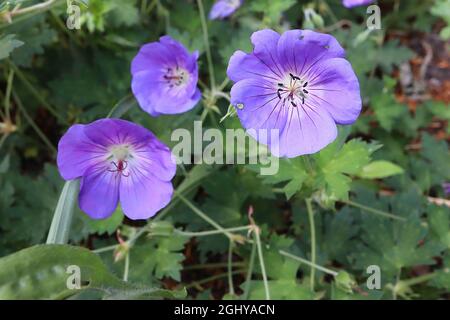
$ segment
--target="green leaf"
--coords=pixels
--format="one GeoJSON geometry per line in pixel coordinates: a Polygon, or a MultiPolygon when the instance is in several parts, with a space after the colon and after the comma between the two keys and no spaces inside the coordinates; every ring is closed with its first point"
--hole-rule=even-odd
{"type": "Polygon", "coordinates": [[[123,220],[124,215],[122,210],[119,205],[110,217],[100,220],[96,220],[91,218],[84,214],[83,216],[89,229],[89,233],[93,234],[96,233],[100,235],[105,234],[113,234],[121,224],[123,220]]]}
{"type": "Polygon", "coordinates": [[[440,17],[445,21],[447,25],[446,27],[442,29],[441,33],[441,37],[445,40],[446,40],[450,39],[450,2],[447,0],[436,0],[430,10],[433,15],[440,17]]]}
{"type": "Polygon", "coordinates": [[[53,217],[50,230],[47,239],[47,244],[63,244],[67,243],[69,235],[75,203],[76,202],[79,189],[79,180],[77,179],[75,180],[67,181],[64,186],[57,204],[53,217]]]}
{"type": "MultiPolygon", "coordinates": [[[[276,175],[258,175],[263,181],[264,184],[271,185],[276,185],[280,184],[283,186],[281,188],[285,194],[287,199],[289,199],[296,193],[301,190],[304,182],[308,175],[305,169],[304,164],[302,157],[296,157],[298,158],[289,159],[283,158],[279,159],[279,169],[276,175]]],[[[255,172],[260,172],[260,165],[248,165],[247,167],[251,170],[255,172]]]]}
{"type": "MultiPolygon", "coordinates": [[[[280,279],[282,280],[269,280],[268,282],[270,290],[271,299],[282,300],[314,300],[314,293],[310,291],[309,284],[299,284],[295,279],[288,280],[280,279]]],[[[249,296],[249,299],[254,300],[261,300],[265,299],[265,292],[264,285],[263,281],[259,281],[253,280],[251,283],[251,288],[249,296]]],[[[243,286],[246,284],[244,282],[243,286]]]]}
{"type": "Polygon", "coordinates": [[[13,62],[19,66],[30,67],[32,62],[32,60],[35,55],[44,53],[44,46],[48,45],[56,41],[57,37],[57,33],[52,29],[48,25],[45,21],[45,17],[43,15],[39,15],[30,18],[19,24],[14,25],[7,29],[10,32],[16,34],[19,39],[25,44],[17,48],[11,54],[13,62]]]}
{"type": "Polygon", "coordinates": [[[401,193],[393,197],[381,199],[375,197],[375,194],[371,193],[364,195],[358,195],[358,202],[363,203],[372,203],[372,207],[407,218],[403,221],[394,221],[377,216],[365,213],[361,213],[362,224],[361,243],[356,245],[353,256],[354,260],[352,263],[354,267],[364,270],[368,266],[373,264],[378,265],[387,277],[392,276],[402,268],[423,264],[424,265],[430,265],[435,263],[433,257],[439,254],[442,249],[442,246],[433,241],[428,240],[427,233],[429,232],[419,218],[422,211],[423,213],[422,200],[417,190],[412,189],[407,192],[401,193]]]}
{"type": "Polygon", "coordinates": [[[133,268],[130,268],[130,279],[133,279],[141,281],[148,281],[153,273],[157,279],[161,279],[165,277],[170,277],[180,282],[181,277],[180,272],[182,268],[182,262],[185,258],[182,252],[180,252],[189,238],[180,236],[171,236],[169,237],[157,237],[136,245],[130,255],[130,264],[133,268]]]}
{"type": "MultiPolygon", "coordinates": [[[[271,299],[296,300],[310,300],[314,298],[314,294],[310,289],[309,285],[301,283],[298,281],[296,276],[300,263],[291,259],[279,258],[283,261],[277,270],[277,277],[273,280],[268,281],[271,299]]],[[[261,300],[265,298],[265,290],[263,281],[252,280],[250,283],[250,291],[249,298],[253,300],[256,299],[261,300]]],[[[246,283],[242,283],[242,287],[245,287],[246,283]]]]}
{"type": "Polygon", "coordinates": [[[450,248],[450,210],[448,207],[442,206],[433,205],[429,205],[427,212],[427,216],[430,227],[431,232],[446,248],[450,248]]]}
{"type": "Polygon", "coordinates": [[[379,161],[374,161],[367,165],[363,167],[358,176],[362,178],[371,179],[379,179],[384,178],[395,175],[403,174],[404,170],[399,166],[392,163],[392,162],[381,160],[379,161]]]}
{"type": "Polygon", "coordinates": [[[443,262],[444,268],[440,270],[434,272],[438,273],[437,274],[429,283],[435,287],[445,289],[447,292],[450,291],[450,255],[448,255],[444,257],[443,262]]]}
{"type": "Polygon", "coordinates": [[[401,63],[406,62],[414,56],[414,53],[408,48],[399,44],[399,39],[394,39],[396,40],[391,40],[385,43],[380,49],[377,55],[377,61],[383,70],[388,74],[392,72],[393,66],[399,66],[401,63]]]}
{"type": "Polygon", "coordinates": [[[407,115],[408,111],[406,106],[397,102],[393,96],[392,92],[384,92],[384,93],[374,96],[371,101],[371,105],[374,110],[375,116],[379,123],[382,128],[389,132],[392,130],[394,123],[402,117],[407,115]]]}
{"type": "Polygon", "coordinates": [[[294,0],[275,1],[269,0],[252,0],[250,6],[250,10],[264,13],[265,19],[270,21],[269,22],[273,24],[277,24],[279,19],[282,14],[297,2],[294,0]]]}
{"type": "Polygon", "coordinates": [[[87,249],[65,245],[40,245],[25,249],[6,257],[0,259],[0,299],[52,299],[65,298],[87,289],[94,289],[102,291],[106,298],[138,296],[153,298],[163,297],[176,298],[183,296],[182,292],[172,292],[155,288],[134,285],[124,282],[109,272],[104,264],[98,256],[87,249]],[[69,277],[75,275],[75,271],[70,271],[69,266],[75,266],[79,268],[81,280],[81,289],[69,289],[67,284],[74,284],[69,277]]]}
{"type": "Polygon", "coordinates": [[[109,14],[108,20],[112,26],[117,27],[127,27],[135,25],[139,22],[139,12],[136,6],[136,1],[134,0],[123,1],[121,0],[108,1],[114,3],[114,7],[109,14]]]}
{"type": "Polygon", "coordinates": [[[10,34],[0,38],[0,60],[3,59],[7,58],[14,50],[14,49],[18,48],[24,44],[25,43],[21,41],[16,39],[16,35],[14,34],[10,34]]]}
{"type": "Polygon", "coordinates": [[[347,175],[353,175],[358,173],[363,167],[369,163],[370,159],[370,155],[373,151],[374,147],[358,139],[353,139],[342,146],[339,150],[339,146],[337,142],[335,142],[320,152],[316,157],[319,170],[319,181],[323,181],[325,185],[325,189],[330,199],[338,200],[339,199],[348,199],[348,193],[350,189],[351,178],[347,175]]]}
{"type": "Polygon", "coordinates": [[[137,101],[133,95],[128,95],[115,104],[109,113],[107,117],[110,118],[120,118],[132,108],[137,105],[137,101]]]}

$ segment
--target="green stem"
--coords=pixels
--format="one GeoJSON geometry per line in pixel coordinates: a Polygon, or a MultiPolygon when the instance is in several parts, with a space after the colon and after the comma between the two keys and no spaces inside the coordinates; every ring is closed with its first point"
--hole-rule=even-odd
{"type": "Polygon", "coordinates": [[[213,65],[212,61],[212,57],[210,48],[208,31],[207,26],[202,0],[197,0],[201,22],[203,34],[204,43],[206,48],[206,51],[208,66],[210,76],[211,90],[212,91],[216,90],[215,89],[215,77],[213,65]]]}
{"type": "Polygon", "coordinates": [[[115,245],[113,245],[97,249],[91,251],[94,253],[101,253],[115,250],[118,246],[116,243],[115,245]]]}
{"type": "Polygon", "coordinates": [[[291,254],[285,251],[281,250],[278,252],[282,255],[292,259],[303,263],[309,266],[314,269],[324,272],[335,277],[336,276],[338,275],[338,272],[332,270],[319,265],[311,262],[307,260],[297,256],[291,254]]]}
{"type": "Polygon", "coordinates": [[[141,9],[140,7],[141,13],[142,13],[146,11],[147,5],[147,0],[142,0],[141,3],[141,9]]]}
{"type": "Polygon", "coordinates": [[[235,294],[234,286],[233,282],[232,267],[232,263],[233,263],[232,259],[234,242],[230,240],[229,242],[228,259],[228,276],[229,290],[229,294],[232,296],[236,295],[235,294]]]}
{"type": "Polygon", "coordinates": [[[57,152],[57,150],[42,131],[40,130],[39,126],[35,123],[33,119],[28,113],[24,107],[18,95],[14,92],[13,91],[13,96],[15,101],[18,108],[22,113],[25,118],[33,129],[35,130],[37,134],[48,147],[55,156],[57,152]]]}
{"type": "Polygon", "coordinates": [[[401,280],[400,282],[404,285],[408,286],[413,286],[421,283],[426,282],[432,279],[437,276],[438,272],[432,272],[434,273],[430,273],[426,274],[413,278],[406,280],[401,280]]]}
{"type": "Polygon", "coordinates": [[[5,133],[7,134],[3,134],[0,139],[0,149],[1,149],[3,145],[7,138],[8,138],[9,134],[5,133]]]}
{"type": "Polygon", "coordinates": [[[57,118],[63,123],[67,123],[67,121],[60,116],[57,112],[55,108],[48,103],[41,95],[38,91],[14,63],[10,62],[10,65],[17,75],[19,79],[20,79],[31,94],[36,98],[38,102],[44,106],[51,114],[57,118]]]}
{"type": "Polygon", "coordinates": [[[38,11],[47,9],[53,5],[56,1],[57,0],[47,0],[47,1],[33,5],[33,6],[28,7],[14,11],[12,13],[13,16],[18,15],[25,14],[34,11],[38,11]]]}
{"type": "Polygon", "coordinates": [[[383,211],[373,208],[348,200],[340,200],[343,202],[349,205],[360,209],[377,215],[393,219],[401,221],[406,221],[406,219],[402,217],[397,216],[383,211]]]}
{"type": "Polygon", "coordinates": [[[270,300],[270,295],[269,286],[267,278],[266,272],[263,255],[260,238],[259,232],[260,232],[258,227],[254,232],[254,239],[256,243],[259,260],[264,285],[265,293],[266,300],[270,300]]]}
{"type": "Polygon", "coordinates": [[[214,94],[214,96],[218,96],[223,98],[227,100],[230,104],[231,102],[231,97],[227,94],[221,91],[215,91],[214,94]]]}
{"type": "Polygon", "coordinates": [[[128,251],[125,257],[124,267],[123,280],[123,281],[127,282],[128,280],[129,269],[130,259],[129,254],[130,256],[130,251],[128,251]]]}
{"type": "Polygon", "coordinates": [[[158,1],[154,0],[147,6],[146,5],[145,13],[148,15],[150,15],[151,11],[157,6],[157,2],[158,1]]]}
{"type": "Polygon", "coordinates": [[[0,24],[0,30],[5,28],[9,28],[13,25],[25,20],[29,19],[34,16],[38,14],[42,13],[53,8],[54,7],[59,6],[66,3],[66,1],[58,0],[39,4],[38,5],[29,7],[12,12],[11,17],[13,17],[12,21],[6,23],[0,24]],[[45,6],[41,5],[45,4],[45,6]]]}
{"type": "Polygon", "coordinates": [[[309,171],[309,173],[310,173],[314,171],[314,168],[312,164],[311,157],[308,155],[303,155],[305,156],[301,157],[305,165],[305,169],[309,171]]]}
{"type": "Polygon", "coordinates": [[[252,245],[252,250],[251,252],[249,266],[247,271],[246,282],[244,291],[244,295],[243,299],[247,301],[250,293],[251,280],[253,272],[254,267],[254,263],[256,255],[256,249],[257,249],[256,245],[256,241],[254,241],[252,245]]]}
{"type": "Polygon", "coordinates": [[[110,111],[107,116],[107,118],[120,118],[128,111],[137,104],[137,102],[133,95],[134,94],[129,94],[123,98],[116,103],[110,111]]]}
{"type": "MultiPolygon", "coordinates": [[[[309,222],[310,226],[311,246],[311,263],[316,266],[316,238],[315,231],[314,212],[312,206],[312,202],[310,198],[305,199],[307,209],[309,222]]],[[[315,279],[315,268],[311,268],[310,277],[310,286],[312,291],[314,291],[315,279]]]]}
{"type": "Polygon", "coordinates": [[[5,109],[5,115],[7,120],[10,120],[10,101],[11,97],[12,87],[14,76],[14,71],[12,68],[9,73],[7,81],[7,85],[4,103],[5,109]]]}
{"type": "MultiPolygon", "coordinates": [[[[210,172],[192,181],[188,176],[177,188],[173,194],[187,193],[193,189],[197,184],[197,183],[210,174],[210,172]]],[[[172,199],[169,205],[164,208],[151,222],[155,222],[161,220],[164,216],[168,214],[173,207],[180,201],[180,197],[172,199]]],[[[126,242],[130,247],[136,242],[139,237],[149,230],[147,225],[141,228],[126,242]]],[[[114,245],[94,250],[92,251],[97,253],[114,250],[119,245],[114,245]]],[[[217,232],[220,234],[221,232],[217,232]]]]}
{"type": "MultiPolygon", "coordinates": [[[[223,278],[228,276],[228,272],[224,272],[226,273],[223,273],[206,278],[198,281],[196,281],[184,287],[186,288],[186,289],[194,287],[199,286],[204,283],[206,283],[219,279],[223,278]]],[[[232,272],[232,275],[238,275],[244,272],[246,270],[239,270],[232,272]]]]}
{"type": "Polygon", "coordinates": [[[220,91],[224,91],[222,90],[226,87],[230,80],[226,77],[223,81],[219,86],[218,89],[220,91]]]}
{"type": "MultiPolygon", "coordinates": [[[[183,268],[183,270],[195,270],[208,269],[212,269],[223,268],[228,267],[228,262],[221,262],[217,263],[202,264],[190,265],[183,268]]],[[[244,267],[247,265],[243,262],[235,262],[231,264],[234,267],[244,267]]]]}
{"type": "MultiPolygon", "coordinates": [[[[396,283],[394,288],[397,288],[399,284],[401,277],[401,268],[400,268],[397,273],[396,278],[396,283]]],[[[393,300],[397,300],[397,290],[393,290],[393,300]]]]}
{"type": "Polygon", "coordinates": [[[185,231],[177,229],[174,229],[174,233],[175,233],[182,236],[193,237],[209,236],[212,235],[223,234],[224,231],[229,232],[229,233],[234,232],[248,230],[252,227],[250,226],[243,226],[239,227],[229,228],[225,228],[222,230],[213,230],[207,231],[193,232],[185,231]]]}
{"type": "Polygon", "coordinates": [[[233,239],[233,235],[208,216],[199,209],[183,196],[177,192],[174,192],[175,197],[176,196],[183,202],[195,213],[204,220],[210,224],[230,239],[233,239]]]}

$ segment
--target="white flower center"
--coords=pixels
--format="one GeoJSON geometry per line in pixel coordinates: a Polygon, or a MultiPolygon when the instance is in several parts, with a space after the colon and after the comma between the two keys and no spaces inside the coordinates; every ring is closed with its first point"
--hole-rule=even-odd
{"type": "Polygon", "coordinates": [[[111,147],[110,151],[110,155],[113,159],[113,161],[124,161],[128,159],[130,157],[131,153],[131,146],[127,144],[122,144],[120,145],[115,145],[111,147]]]}

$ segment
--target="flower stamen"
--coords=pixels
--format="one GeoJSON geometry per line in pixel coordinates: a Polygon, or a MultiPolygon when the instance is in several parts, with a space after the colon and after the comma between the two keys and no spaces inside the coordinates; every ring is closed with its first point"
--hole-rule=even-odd
{"type": "Polygon", "coordinates": [[[125,177],[129,177],[130,173],[129,172],[125,173],[124,171],[128,166],[128,162],[125,160],[119,160],[117,164],[113,161],[110,163],[114,165],[116,169],[108,169],[109,172],[116,172],[119,174],[120,174],[125,177]]]}
{"type": "Polygon", "coordinates": [[[166,73],[163,77],[165,79],[168,84],[171,89],[175,86],[180,86],[186,83],[188,79],[186,70],[176,67],[175,69],[171,68],[167,68],[167,72],[166,73]]]}
{"type": "Polygon", "coordinates": [[[280,100],[283,99],[283,101],[283,106],[287,98],[293,107],[297,107],[299,102],[296,102],[296,97],[303,105],[307,97],[306,95],[310,92],[305,88],[308,86],[308,82],[302,80],[299,76],[292,74],[294,73],[289,73],[289,83],[287,84],[288,79],[286,79],[284,83],[281,82],[277,84],[279,88],[277,90],[277,95],[280,100]],[[284,98],[283,97],[283,94],[286,94],[284,98]]]}

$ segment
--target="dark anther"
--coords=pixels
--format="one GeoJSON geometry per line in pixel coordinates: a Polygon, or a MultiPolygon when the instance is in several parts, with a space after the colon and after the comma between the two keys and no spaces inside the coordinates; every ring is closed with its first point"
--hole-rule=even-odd
{"type": "Polygon", "coordinates": [[[284,84],[282,83],[278,83],[279,88],[280,87],[284,87],[284,84]]]}
{"type": "Polygon", "coordinates": [[[305,82],[303,85],[303,87],[306,87],[308,84],[308,82],[305,82]]]}
{"type": "Polygon", "coordinates": [[[297,106],[294,102],[295,101],[291,101],[291,103],[294,107],[298,107],[297,106]]]}
{"type": "Polygon", "coordinates": [[[307,94],[310,93],[305,89],[303,89],[303,92],[307,94]]]}
{"type": "Polygon", "coordinates": [[[304,104],[305,100],[304,96],[303,98],[302,96],[302,104],[304,104]]]}
{"type": "Polygon", "coordinates": [[[124,173],[124,171],[128,166],[128,162],[124,160],[119,160],[118,164],[113,161],[110,163],[114,165],[116,169],[107,169],[107,171],[111,172],[115,172],[119,173],[123,176],[125,177],[129,177],[130,173],[124,173]]]}
{"type": "Polygon", "coordinates": [[[278,89],[277,92],[277,94],[280,100],[282,98],[281,95],[282,89],[278,89]]]}
{"type": "Polygon", "coordinates": [[[302,80],[297,76],[296,76],[291,73],[289,73],[290,77],[294,80],[302,80]]]}

